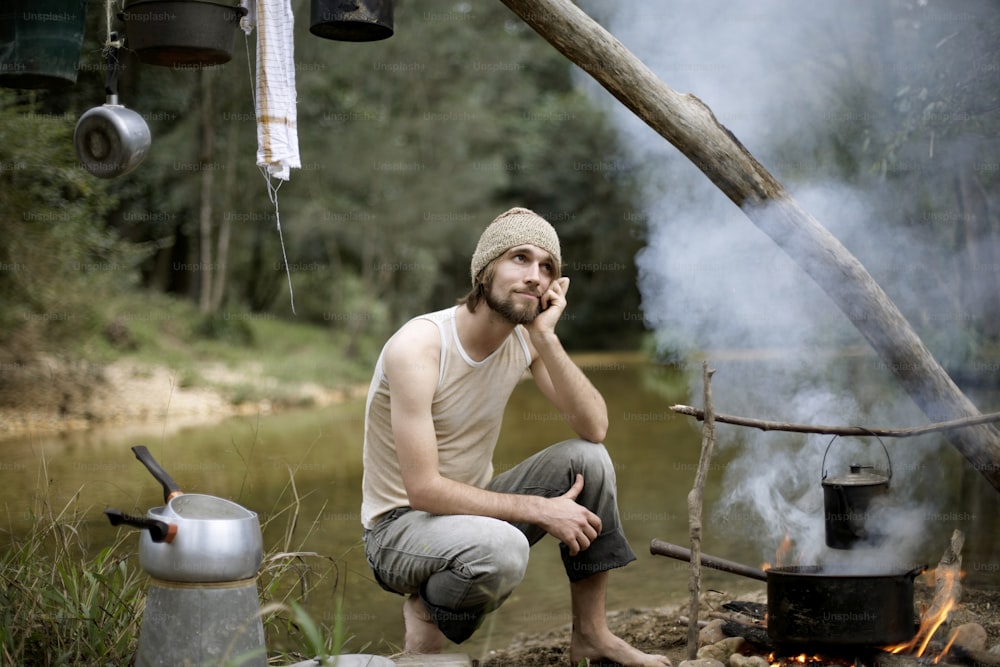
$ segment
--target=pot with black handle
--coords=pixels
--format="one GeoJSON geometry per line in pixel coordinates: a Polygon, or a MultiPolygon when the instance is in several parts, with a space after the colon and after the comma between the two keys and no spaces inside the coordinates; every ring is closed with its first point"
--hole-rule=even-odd
{"type": "Polygon", "coordinates": [[[145,518],[132,517],[114,509],[105,511],[113,525],[124,524],[143,529],[139,546],[140,564],[145,571],[158,579],[177,582],[225,582],[249,579],[255,576],[262,561],[262,535],[257,514],[232,501],[209,495],[184,493],[172,478],[151,455],[146,447],[140,445],[132,448],[136,456],[162,485],[164,492],[164,505],[149,509],[145,518]],[[171,539],[161,537],[165,531],[160,526],[173,527],[171,539]]]}

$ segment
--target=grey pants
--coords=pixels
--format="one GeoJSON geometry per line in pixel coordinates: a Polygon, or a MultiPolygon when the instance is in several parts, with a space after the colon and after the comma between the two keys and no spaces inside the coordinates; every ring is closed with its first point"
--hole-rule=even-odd
{"type": "MultiPolygon", "coordinates": [[[[444,636],[458,644],[472,636],[486,614],[500,606],[523,578],[527,565],[529,548],[547,533],[532,523],[511,523],[488,517],[469,515],[434,515],[404,507],[390,512],[371,530],[365,531],[366,556],[377,581],[387,590],[404,595],[418,594],[444,636]]],[[[556,497],[570,489],[578,473],[584,475],[584,487],[576,501],[602,518],[602,532],[587,549],[571,557],[566,546],[560,543],[561,555],[568,578],[572,582],[627,564],[636,558],[621,529],[614,468],[604,445],[573,439],[553,445],[494,478],[486,487],[491,491],[556,497]]]]}

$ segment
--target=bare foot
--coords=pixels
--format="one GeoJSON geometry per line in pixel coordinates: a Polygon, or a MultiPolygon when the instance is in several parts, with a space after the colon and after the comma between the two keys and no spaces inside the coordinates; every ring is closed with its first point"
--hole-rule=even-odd
{"type": "Polygon", "coordinates": [[[672,663],[666,656],[644,653],[610,632],[606,631],[595,637],[574,633],[571,640],[570,651],[571,665],[576,666],[583,659],[612,661],[628,667],[671,667],[672,663]]]}
{"type": "Polygon", "coordinates": [[[427,654],[440,652],[446,643],[446,638],[433,622],[423,603],[417,595],[411,595],[404,601],[403,612],[405,627],[405,639],[404,650],[409,653],[427,654]]]}

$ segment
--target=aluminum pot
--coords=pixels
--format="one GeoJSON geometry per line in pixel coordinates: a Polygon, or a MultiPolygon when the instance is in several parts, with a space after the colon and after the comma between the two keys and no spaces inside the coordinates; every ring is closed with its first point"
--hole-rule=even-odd
{"type": "Polygon", "coordinates": [[[105,88],[106,100],[104,105],[90,109],[81,115],[74,130],[74,147],[78,158],[83,167],[93,175],[102,178],[112,178],[124,175],[132,171],[145,159],[151,144],[151,134],[147,124],[140,114],[119,104],[117,85],[119,49],[112,49],[108,56],[105,88]]]}
{"type": "Polygon", "coordinates": [[[140,566],[150,575],[162,580],[180,582],[230,582],[255,577],[262,561],[262,535],[257,514],[232,501],[208,495],[183,493],[170,476],[159,465],[144,446],[136,446],[131,449],[163,487],[165,505],[149,509],[145,518],[132,517],[114,509],[104,511],[113,525],[124,524],[143,529],[139,547],[140,566]]]}

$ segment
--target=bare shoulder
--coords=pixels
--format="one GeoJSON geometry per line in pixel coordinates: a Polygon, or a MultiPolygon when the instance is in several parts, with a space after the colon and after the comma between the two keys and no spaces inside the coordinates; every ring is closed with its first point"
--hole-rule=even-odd
{"type": "Polygon", "coordinates": [[[399,329],[386,346],[383,361],[386,373],[390,378],[394,375],[402,375],[411,378],[421,375],[430,375],[436,378],[438,373],[438,365],[440,361],[441,336],[435,323],[425,319],[415,319],[406,323],[399,329]]]}

